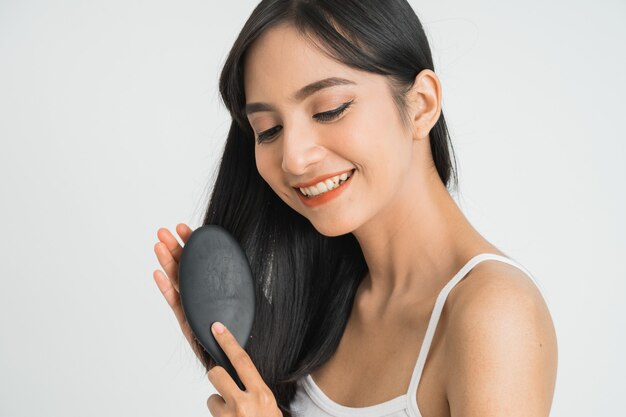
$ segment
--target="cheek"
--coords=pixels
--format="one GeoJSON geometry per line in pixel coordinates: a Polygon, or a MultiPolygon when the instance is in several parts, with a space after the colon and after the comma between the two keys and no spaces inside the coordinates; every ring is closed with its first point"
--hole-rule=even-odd
{"type": "Polygon", "coordinates": [[[346,157],[351,157],[354,163],[363,165],[361,168],[366,171],[376,165],[387,159],[389,154],[393,150],[389,148],[390,143],[389,138],[391,132],[388,114],[384,114],[385,108],[378,107],[373,107],[363,108],[351,115],[350,123],[343,124],[335,143],[339,144],[345,152],[346,157]]]}
{"type": "Polygon", "coordinates": [[[273,151],[257,146],[255,150],[256,167],[260,175],[264,180],[274,191],[277,194],[283,198],[284,190],[281,188],[284,187],[280,158],[276,159],[276,151],[273,151]]]}
{"type": "Polygon", "coordinates": [[[255,149],[255,156],[256,166],[259,173],[262,178],[270,185],[274,182],[272,178],[276,174],[271,171],[275,170],[272,162],[270,158],[271,156],[269,153],[261,149],[258,145],[255,149]]]}
{"type": "Polygon", "coordinates": [[[353,160],[359,169],[361,177],[365,180],[366,187],[372,187],[377,189],[381,196],[386,193],[392,193],[398,186],[410,162],[411,148],[411,141],[406,138],[399,124],[394,103],[382,100],[377,103],[362,109],[357,113],[355,112],[351,122],[342,129],[342,137],[337,139],[345,140],[345,155],[353,160]]]}

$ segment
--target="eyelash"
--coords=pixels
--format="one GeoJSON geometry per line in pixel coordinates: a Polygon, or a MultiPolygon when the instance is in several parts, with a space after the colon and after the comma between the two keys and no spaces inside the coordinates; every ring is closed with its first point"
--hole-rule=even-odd
{"type": "MultiPolygon", "coordinates": [[[[352,104],[354,100],[344,103],[336,109],[325,112],[319,113],[313,116],[315,118],[320,121],[325,122],[334,120],[338,117],[352,104]]],[[[275,126],[275,127],[259,133],[258,136],[258,143],[264,142],[268,139],[272,138],[278,131],[279,126],[275,126]]]]}

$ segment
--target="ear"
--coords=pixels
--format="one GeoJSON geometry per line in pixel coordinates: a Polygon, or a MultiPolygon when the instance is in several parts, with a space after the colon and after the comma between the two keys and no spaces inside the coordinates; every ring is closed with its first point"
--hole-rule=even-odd
{"type": "Polygon", "coordinates": [[[439,119],[441,112],[441,84],[436,74],[431,69],[425,69],[418,73],[411,88],[407,94],[407,101],[410,111],[410,120],[412,124],[413,136],[413,140],[421,140],[427,138],[432,128],[439,119]]]}

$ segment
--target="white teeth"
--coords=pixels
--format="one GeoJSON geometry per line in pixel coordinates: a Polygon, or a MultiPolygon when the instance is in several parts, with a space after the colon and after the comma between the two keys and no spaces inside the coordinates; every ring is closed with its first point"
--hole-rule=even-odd
{"type": "Polygon", "coordinates": [[[338,187],[340,181],[342,182],[346,180],[351,174],[351,173],[344,173],[340,175],[327,179],[324,181],[320,182],[313,186],[301,188],[298,189],[305,195],[308,196],[315,196],[320,194],[331,190],[338,187]]]}

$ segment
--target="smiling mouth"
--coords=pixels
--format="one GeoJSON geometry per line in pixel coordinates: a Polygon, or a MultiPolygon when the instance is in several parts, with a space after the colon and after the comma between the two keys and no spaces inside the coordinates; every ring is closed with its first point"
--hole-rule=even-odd
{"type": "Polygon", "coordinates": [[[351,178],[355,171],[355,168],[352,171],[326,179],[326,180],[321,182],[314,186],[309,187],[297,188],[299,193],[306,198],[311,198],[319,196],[336,189],[340,187],[346,181],[351,178]]]}

